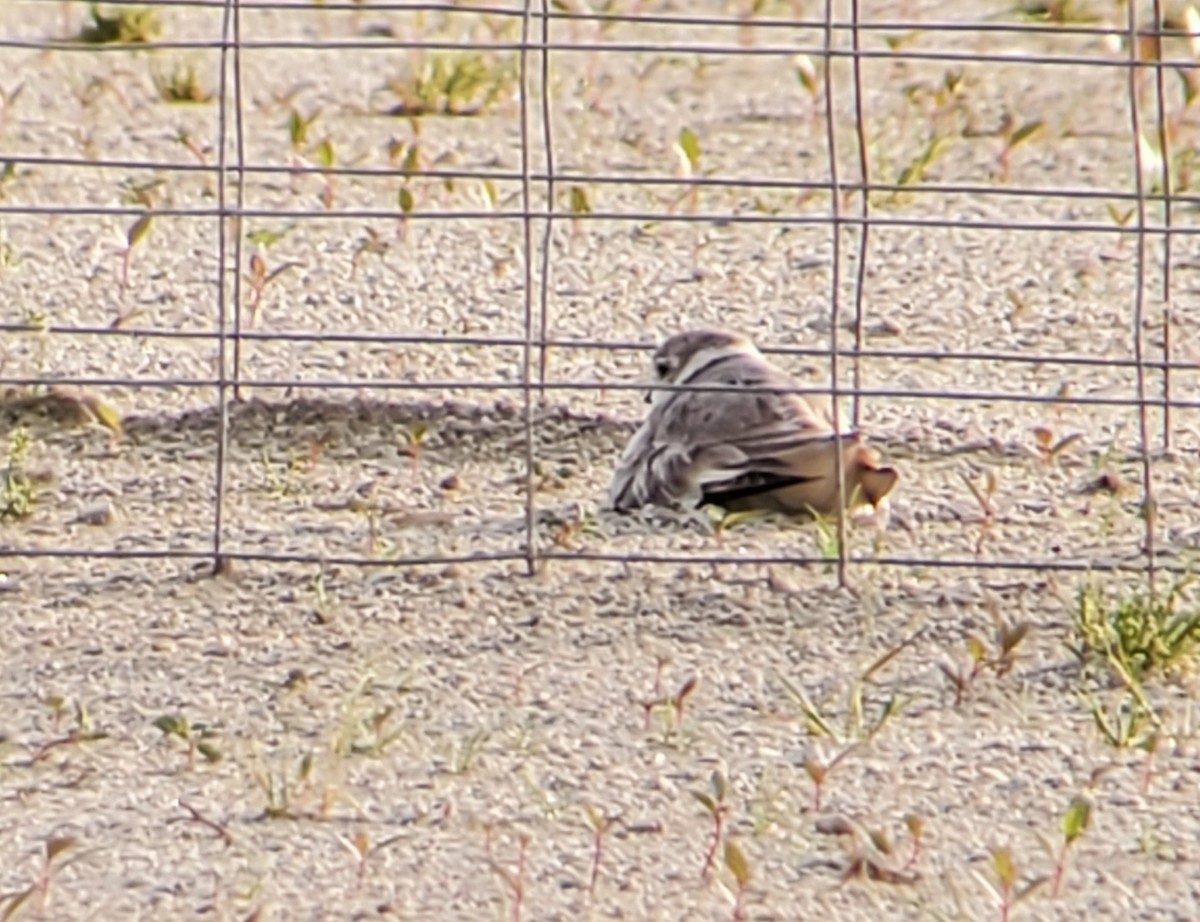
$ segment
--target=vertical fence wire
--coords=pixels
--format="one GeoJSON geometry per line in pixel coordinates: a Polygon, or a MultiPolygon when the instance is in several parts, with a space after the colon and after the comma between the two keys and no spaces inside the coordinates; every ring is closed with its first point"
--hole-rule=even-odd
{"type": "Polygon", "coordinates": [[[525,556],[528,574],[533,575],[537,570],[534,420],[533,381],[534,319],[533,285],[534,279],[533,209],[532,192],[533,173],[529,122],[531,115],[529,100],[530,92],[529,53],[534,0],[524,0],[519,57],[520,143],[522,222],[524,258],[523,263],[524,297],[522,371],[523,417],[524,426],[525,556]]]}
{"type": "Polygon", "coordinates": [[[245,180],[246,170],[241,23],[241,0],[234,0],[233,28],[234,44],[232,54],[234,102],[236,166],[235,174],[237,214],[232,223],[234,231],[233,244],[233,276],[232,280],[234,333],[233,384],[233,399],[240,399],[243,334],[242,290],[243,276],[243,243],[245,235],[243,216],[245,209],[245,180]]]}
{"type": "Polygon", "coordinates": [[[550,288],[553,217],[555,210],[555,163],[551,114],[550,65],[550,14],[548,8],[548,0],[542,0],[541,5],[542,26],[541,31],[542,50],[541,59],[541,88],[542,104],[541,111],[545,162],[546,214],[542,238],[539,297],[540,320],[538,381],[541,395],[544,400],[548,361],[549,292],[550,288]]]}
{"type": "MultiPolygon", "coordinates": [[[[831,222],[831,251],[830,404],[836,449],[837,474],[836,479],[838,510],[844,510],[846,505],[845,456],[841,426],[840,400],[839,329],[841,318],[841,193],[839,174],[833,65],[834,57],[834,0],[825,0],[824,45],[824,67],[826,136],[830,175],[831,222]]],[[[837,577],[840,588],[847,586],[847,514],[839,513],[836,520],[838,550],[837,577]]]]}
{"type": "Polygon", "coordinates": [[[215,478],[213,504],[212,567],[214,574],[224,569],[222,551],[228,444],[228,348],[227,307],[229,288],[227,281],[228,257],[227,236],[229,221],[227,194],[228,165],[229,93],[229,67],[231,47],[236,45],[235,21],[239,0],[226,0],[223,11],[219,63],[217,129],[217,202],[218,208],[217,271],[217,362],[218,372],[217,395],[217,427],[215,453],[215,478]]]}
{"type": "Polygon", "coordinates": [[[1139,82],[1141,44],[1138,23],[1136,3],[1130,1],[1127,6],[1128,62],[1128,84],[1136,196],[1135,277],[1134,292],[1133,343],[1136,371],[1138,412],[1145,533],[1143,552],[1146,558],[1146,575],[1149,591],[1154,593],[1156,559],[1155,536],[1155,504],[1153,486],[1153,465],[1149,440],[1149,427],[1146,384],[1144,329],[1147,247],[1147,202],[1139,94],[1139,82]]]}
{"type": "MultiPolygon", "coordinates": [[[[1164,69],[1162,65],[1163,37],[1162,33],[1163,15],[1161,0],[1153,0],[1153,13],[1156,33],[1153,43],[1155,50],[1154,67],[1158,141],[1161,158],[1161,182],[1163,217],[1162,258],[1162,314],[1163,328],[1162,357],[1163,361],[1162,386],[1164,405],[1162,424],[1163,451],[1170,451],[1172,418],[1171,399],[1171,346],[1172,308],[1171,277],[1172,209],[1171,142],[1169,126],[1166,118],[1164,69]]],[[[1183,79],[1191,79],[1186,73],[1183,79]]]]}
{"type": "Polygon", "coordinates": [[[861,393],[863,382],[861,354],[865,346],[865,286],[870,234],[870,177],[869,152],[866,134],[863,91],[859,0],[851,0],[851,20],[850,24],[852,53],[851,57],[856,134],[861,188],[859,242],[855,284],[855,349],[852,376],[854,394],[852,424],[857,431],[861,422],[861,393]]]}

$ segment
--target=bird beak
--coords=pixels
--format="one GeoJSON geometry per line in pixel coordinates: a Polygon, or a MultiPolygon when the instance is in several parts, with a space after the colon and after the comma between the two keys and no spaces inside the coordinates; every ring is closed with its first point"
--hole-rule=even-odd
{"type": "Polygon", "coordinates": [[[653,392],[649,390],[645,392],[644,401],[647,405],[653,402],[653,392]]]}

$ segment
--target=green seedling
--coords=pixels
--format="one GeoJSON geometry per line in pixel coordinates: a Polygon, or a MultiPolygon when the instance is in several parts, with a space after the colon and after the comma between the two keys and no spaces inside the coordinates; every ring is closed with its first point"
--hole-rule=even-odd
{"type": "Polygon", "coordinates": [[[194,770],[196,763],[195,756],[198,751],[208,764],[214,764],[222,760],[222,754],[211,741],[216,738],[216,732],[204,724],[193,724],[183,715],[165,715],[156,719],[153,724],[163,735],[164,739],[177,738],[187,746],[188,769],[194,770]]]}
{"type": "Polygon", "coordinates": [[[399,222],[398,236],[401,241],[407,240],[410,225],[409,220],[415,209],[415,197],[407,180],[399,189],[397,195],[397,203],[402,215],[399,222]]]}
{"type": "Polygon", "coordinates": [[[905,870],[913,867],[918,861],[922,853],[923,834],[925,822],[923,818],[915,814],[906,814],[903,819],[911,841],[909,856],[904,865],[905,870]]]}
{"type": "Polygon", "coordinates": [[[892,718],[902,711],[909,702],[897,693],[893,693],[879,707],[874,715],[869,715],[866,700],[867,686],[908,647],[916,641],[921,632],[917,631],[876,657],[856,678],[846,694],[846,719],[842,729],[838,730],[802,689],[780,674],[775,675],[787,696],[803,717],[808,735],[815,738],[826,737],[839,747],[845,747],[854,742],[871,741],[892,718]]]}
{"type": "Polygon", "coordinates": [[[323,110],[319,107],[306,115],[295,108],[291,108],[288,115],[287,128],[290,146],[290,166],[291,170],[290,181],[291,190],[295,195],[302,169],[307,165],[305,154],[308,149],[310,134],[313,127],[321,116],[323,110]]]}
{"type": "Polygon", "coordinates": [[[310,452],[291,451],[286,464],[273,462],[268,449],[265,445],[262,450],[261,458],[266,486],[266,493],[277,500],[285,500],[299,496],[302,492],[301,478],[310,472],[312,465],[310,452]]]}
{"type": "Polygon", "coordinates": [[[252,328],[256,323],[261,309],[266,288],[286,272],[303,264],[295,261],[287,261],[272,269],[268,269],[265,248],[260,247],[249,259],[248,270],[243,277],[250,292],[250,299],[247,307],[248,317],[248,327],[252,328]]]}
{"type": "Polygon", "coordinates": [[[843,816],[827,816],[817,820],[815,828],[818,833],[838,836],[847,854],[847,862],[841,876],[843,882],[854,880],[864,880],[895,885],[911,885],[919,879],[919,875],[906,867],[898,868],[894,859],[894,850],[885,832],[881,830],[871,830],[843,816]]]}
{"type": "Polygon", "coordinates": [[[287,127],[291,147],[293,154],[298,157],[308,145],[310,131],[322,114],[322,108],[317,108],[307,115],[303,115],[297,109],[292,108],[289,113],[287,127]]]}
{"type": "Polygon", "coordinates": [[[299,815],[293,805],[293,798],[304,789],[312,772],[313,762],[311,753],[303,756],[297,768],[296,780],[294,784],[289,783],[285,768],[276,773],[269,768],[253,772],[253,778],[263,793],[265,800],[264,808],[258,819],[297,819],[299,815]]]}
{"type": "Polygon", "coordinates": [[[565,518],[553,518],[549,523],[552,529],[551,540],[556,546],[569,550],[577,550],[579,539],[587,537],[602,537],[603,533],[600,527],[595,512],[589,509],[576,509],[575,514],[565,518]]]}
{"type": "Polygon", "coordinates": [[[996,510],[994,501],[998,488],[998,478],[994,470],[988,469],[984,477],[984,482],[982,488],[963,473],[962,479],[980,508],[979,535],[975,545],[974,552],[977,558],[982,556],[985,544],[990,534],[996,518],[996,510]]]}
{"type": "Polygon", "coordinates": [[[63,718],[67,712],[67,699],[59,695],[52,694],[47,696],[43,702],[51,712],[52,720],[52,731],[57,733],[61,725],[63,718]]]}
{"type": "Polygon", "coordinates": [[[11,191],[20,180],[31,175],[31,171],[21,169],[15,160],[0,161],[0,200],[7,200],[11,191]]]}
{"type": "MultiPolygon", "coordinates": [[[[928,141],[923,149],[905,166],[896,179],[896,185],[903,187],[919,185],[924,179],[929,171],[949,146],[950,138],[942,135],[935,134],[928,141]]],[[[892,194],[893,201],[897,200],[900,195],[899,191],[892,194]]]]}
{"type": "MultiPolygon", "coordinates": [[[[698,175],[701,164],[701,147],[698,135],[689,128],[684,128],[680,133],[674,145],[674,149],[677,156],[681,174],[684,179],[692,179],[698,175]]],[[[698,208],[699,187],[692,183],[682,197],[687,199],[689,213],[695,213],[698,208]]],[[[672,208],[678,204],[678,200],[672,204],[672,208]]]]}
{"type": "Polygon", "coordinates": [[[323,183],[322,191],[320,196],[323,207],[327,210],[331,210],[334,203],[334,169],[336,165],[336,152],[332,138],[326,137],[317,146],[315,150],[316,160],[322,171],[323,183]]]}
{"type": "Polygon", "coordinates": [[[820,556],[827,561],[837,561],[840,556],[840,542],[836,518],[826,517],[810,509],[811,516],[816,527],[815,538],[820,556]]]}
{"type": "Polygon", "coordinates": [[[897,52],[912,44],[920,38],[923,33],[918,30],[913,30],[898,34],[889,34],[884,36],[884,41],[890,51],[897,52]]]}
{"type": "Polygon", "coordinates": [[[1010,849],[1006,847],[992,848],[992,870],[997,882],[995,887],[983,877],[979,878],[993,895],[999,906],[1000,922],[1009,922],[1013,908],[1033,894],[1036,890],[1046,882],[1046,877],[1039,877],[1020,887],[1020,877],[1018,868],[1010,849]]]}
{"type": "Polygon", "coordinates": [[[62,860],[63,855],[78,846],[78,839],[71,837],[57,837],[46,840],[43,845],[43,856],[36,879],[29,887],[11,894],[0,896],[0,902],[4,903],[3,911],[0,911],[0,922],[10,922],[33,898],[37,897],[37,911],[39,915],[45,913],[52,879],[60,870],[79,857],[78,855],[62,860]]]}
{"type": "Polygon", "coordinates": [[[1058,897],[1064,877],[1069,850],[1086,831],[1090,824],[1092,805],[1089,799],[1082,795],[1077,795],[1072,800],[1064,816],[1062,823],[1063,841],[1058,853],[1051,881],[1051,896],[1058,897]]]}
{"type": "Polygon", "coordinates": [[[24,520],[32,515],[37,497],[35,482],[28,470],[28,464],[34,443],[28,428],[23,425],[16,425],[9,434],[6,466],[3,470],[0,482],[0,523],[24,520]]]}
{"type": "Polygon", "coordinates": [[[725,540],[728,533],[745,524],[762,519],[769,514],[767,511],[754,509],[750,510],[730,511],[715,505],[705,505],[704,510],[712,524],[714,537],[719,545],[724,546],[725,540]]]}
{"type": "Polygon", "coordinates": [[[167,103],[178,104],[201,104],[209,102],[213,99],[214,93],[203,86],[195,65],[177,63],[171,70],[164,72],[156,70],[152,71],[152,80],[160,98],[167,103]]]}
{"type": "MultiPolygon", "coordinates": [[[[175,139],[187,150],[198,163],[205,166],[209,165],[209,155],[211,147],[203,146],[185,128],[180,128],[176,133],[175,139]]],[[[207,186],[210,195],[212,186],[207,186]]]]}
{"type": "Polygon", "coordinates": [[[1083,441],[1084,437],[1082,433],[1072,433],[1056,439],[1054,431],[1049,426],[1036,426],[1033,430],[1039,456],[1043,464],[1049,467],[1056,466],[1059,458],[1067,449],[1083,441]]]}
{"type": "Polygon", "coordinates": [[[724,856],[725,865],[732,875],[735,883],[735,900],[732,912],[732,922],[741,922],[745,917],[745,902],[751,881],[751,872],[749,863],[742,849],[734,840],[730,839],[725,843],[724,856]]]}
{"type": "Polygon", "coordinates": [[[1061,25],[1101,22],[1101,17],[1091,9],[1086,0],[1023,0],[1012,9],[1015,14],[1028,21],[1061,25]]]}
{"type": "Polygon", "coordinates": [[[366,238],[357,245],[352,256],[350,277],[352,281],[356,277],[360,263],[364,256],[370,255],[379,257],[381,261],[385,258],[391,244],[377,231],[372,228],[365,228],[366,238]]]}
{"type": "Polygon", "coordinates": [[[989,670],[999,677],[1007,675],[1015,667],[1018,650],[1033,628],[1029,622],[1009,623],[1000,613],[997,606],[991,605],[990,612],[994,625],[994,631],[990,639],[972,633],[967,639],[967,662],[966,666],[954,665],[943,662],[938,664],[940,670],[951,683],[955,693],[955,707],[961,705],[974,682],[985,670],[989,670]]]}
{"type": "Polygon", "coordinates": [[[25,82],[20,82],[10,89],[0,88],[0,137],[4,133],[8,119],[25,88],[25,82]]]}
{"type": "Polygon", "coordinates": [[[843,748],[833,759],[821,760],[811,755],[806,756],[803,766],[814,786],[812,802],[812,810],[817,813],[822,809],[824,787],[829,775],[857,746],[853,744],[843,748]]]}
{"type": "Polygon", "coordinates": [[[309,589],[314,599],[312,611],[312,618],[319,625],[331,624],[334,619],[336,610],[336,603],[326,586],[325,570],[322,569],[311,579],[309,589]]]}
{"type": "Polygon", "coordinates": [[[663,739],[664,743],[681,733],[687,699],[694,693],[698,686],[698,677],[692,676],[684,683],[676,694],[663,696],[659,691],[660,683],[656,681],[656,697],[642,703],[645,716],[645,728],[649,729],[653,713],[658,710],[663,716],[663,739]]]}
{"type": "Polygon", "coordinates": [[[616,824],[620,822],[619,817],[608,816],[589,803],[584,803],[584,809],[592,835],[592,857],[588,888],[588,896],[594,900],[603,856],[603,847],[605,837],[616,824]]]}
{"type": "Polygon", "coordinates": [[[490,739],[492,735],[488,730],[478,729],[468,734],[453,746],[450,758],[449,767],[451,774],[462,776],[471,772],[478,762],[486,744],[490,739]]]}
{"type": "Polygon", "coordinates": [[[577,237],[581,230],[580,216],[591,214],[593,210],[587,189],[578,185],[572,185],[569,189],[568,209],[571,215],[572,236],[577,237]]]}
{"type": "Polygon", "coordinates": [[[372,844],[367,833],[360,830],[352,840],[340,835],[336,835],[337,840],[353,858],[356,868],[356,890],[361,890],[363,886],[370,856],[383,850],[404,838],[403,834],[390,837],[380,842],[372,844]]]}
{"type": "Polygon", "coordinates": [[[279,243],[288,236],[295,227],[295,223],[290,223],[277,230],[268,228],[262,228],[246,232],[246,242],[263,249],[268,249],[279,243]]]}
{"type": "Polygon", "coordinates": [[[392,719],[397,715],[397,709],[393,706],[389,705],[374,710],[363,720],[356,739],[349,746],[349,755],[366,755],[372,757],[380,757],[391,744],[402,738],[404,734],[402,730],[391,728],[392,719]]]}
{"type": "Polygon", "coordinates": [[[98,3],[91,3],[89,9],[91,24],[84,26],[76,37],[76,41],[86,44],[143,44],[154,41],[162,34],[162,23],[157,11],[148,8],[122,7],[110,15],[105,14],[98,3]]]}
{"type": "Polygon", "coordinates": [[[1087,704],[1097,730],[1108,743],[1116,748],[1148,747],[1151,740],[1157,740],[1158,717],[1150,706],[1141,690],[1126,689],[1111,708],[1106,708],[1095,695],[1088,696],[1087,704]]]}
{"type": "Polygon", "coordinates": [[[135,221],[127,230],[125,236],[125,245],[117,249],[122,261],[119,282],[119,292],[120,299],[123,303],[129,286],[129,277],[134,250],[148,235],[152,225],[153,216],[151,212],[146,212],[135,221]]]}
{"type": "Polygon", "coordinates": [[[475,116],[483,113],[512,90],[516,82],[516,63],[514,57],[508,56],[497,61],[476,51],[457,54],[439,53],[425,56],[417,66],[389,80],[383,89],[399,101],[384,111],[388,115],[413,118],[435,115],[450,116],[475,116]]]}
{"type": "Polygon", "coordinates": [[[1042,120],[1029,121],[1019,124],[1011,114],[1006,113],[1002,121],[1000,132],[1002,147],[997,159],[997,164],[1000,181],[1004,182],[1008,181],[1012,153],[1020,146],[1029,142],[1044,132],[1046,126],[1042,120]]]}
{"type": "Polygon", "coordinates": [[[821,86],[821,77],[811,57],[806,54],[797,54],[792,59],[797,80],[810,99],[811,112],[813,123],[817,122],[820,116],[821,86]]]}
{"type": "Polygon", "coordinates": [[[416,476],[423,453],[425,444],[431,431],[428,422],[418,419],[399,431],[399,438],[401,442],[400,451],[410,458],[410,472],[412,476],[416,476]]]}
{"type": "Polygon", "coordinates": [[[30,760],[30,764],[37,764],[45,760],[51,752],[59,748],[100,741],[109,738],[108,732],[93,729],[91,717],[89,713],[82,704],[77,702],[74,709],[75,724],[68,731],[65,736],[57,737],[44,743],[35,751],[30,760]]]}
{"type": "Polygon", "coordinates": [[[420,146],[417,139],[420,133],[420,122],[414,118],[411,122],[415,139],[408,141],[390,140],[387,151],[390,162],[397,167],[404,177],[397,194],[397,203],[401,213],[398,236],[402,241],[407,238],[410,217],[416,206],[416,199],[414,189],[414,180],[422,168],[420,146]]]}
{"type": "Polygon", "coordinates": [[[705,810],[712,822],[711,840],[705,854],[700,876],[702,880],[707,880],[714,869],[716,854],[723,840],[726,821],[731,809],[727,802],[728,786],[724,775],[718,770],[714,770],[711,775],[708,789],[704,791],[691,791],[692,796],[705,810]]]}

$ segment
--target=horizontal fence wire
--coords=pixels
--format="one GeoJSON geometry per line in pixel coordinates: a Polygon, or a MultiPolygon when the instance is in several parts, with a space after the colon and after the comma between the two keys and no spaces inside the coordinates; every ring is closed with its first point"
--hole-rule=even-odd
{"type": "MultiPolygon", "coordinates": [[[[567,513],[545,470],[574,452],[610,469],[644,407],[648,354],[666,332],[715,320],[724,285],[755,266],[741,255],[700,254],[703,246],[755,247],[787,269],[759,283],[787,294],[733,312],[773,360],[822,364],[829,379],[790,389],[804,396],[832,394],[835,429],[866,429],[906,458],[893,521],[870,555],[840,521],[832,560],[843,583],[858,566],[1184,573],[1192,528],[1177,496],[1187,476],[1160,459],[1177,443],[1193,449],[1196,357],[1172,276],[1200,267],[1192,180],[1200,41],[1153,3],[1129,3],[1119,22],[1030,21],[982,0],[924,17],[904,3],[765,4],[761,16],[734,2],[685,11],[646,1],[592,11],[535,0],[501,4],[204,0],[51,4],[9,3],[0,21],[14,25],[17,6],[40,15],[0,33],[0,58],[12,62],[0,84],[0,232],[8,308],[0,317],[0,420],[26,427],[70,388],[125,407],[133,454],[175,453],[172,413],[216,410],[208,500],[181,498],[189,525],[206,508],[212,535],[201,550],[162,538],[168,525],[104,542],[101,533],[71,532],[79,546],[23,538],[22,522],[0,523],[0,554],[23,559],[128,559],[384,566],[562,562],[830,566],[831,558],[755,532],[738,553],[709,553],[692,532],[628,536],[623,521],[588,539],[608,471],[589,470],[567,513]],[[265,510],[257,483],[318,476],[322,441],[305,429],[288,444],[272,444],[242,402],[260,392],[285,419],[290,401],[318,396],[349,406],[413,393],[435,417],[452,394],[486,409],[487,400],[514,400],[519,445],[506,428],[482,453],[503,472],[506,504],[461,515],[468,524],[426,553],[366,503],[367,551],[350,553],[364,525],[352,516],[326,545],[256,551],[265,510]],[[1128,519],[1103,541],[1083,524],[1050,553],[1021,537],[1050,526],[1044,511],[1083,495],[1093,477],[1112,477],[1111,501],[1128,519]],[[1083,129],[993,91],[1014,78],[1115,80],[1109,97],[1079,99],[1079,116],[1126,109],[1083,129]],[[420,105],[395,96],[398,81],[445,79],[439,67],[504,88],[458,110],[426,85],[420,105]],[[1029,461],[1004,502],[1003,479],[978,458],[949,471],[940,432],[1029,461]],[[333,289],[363,293],[343,314],[393,302],[364,329],[340,315],[289,322],[289,310],[333,289]],[[22,279],[79,242],[90,233],[84,287],[22,279]],[[160,19],[155,31],[129,40],[87,40],[88,22],[148,11],[160,19]],[[869,323],[888,314],[877,279],[904,271],[915,301],[879,341],[869,323]],[[73,121],[104,105],[113,119],[148,120],[138,131],[92,143],[73,121]],[[604,311],[663,298],[678,298],[668,323],[607,323],[604,311]],[[588,131],[652,130],[661,104],[662,135],[588,158],[588,131]],[[494,332],[456,335],[418,302],[483,298],[492,314],[480,322],[468,303],[442,309],[463,327],[481,323],[494,332]],[[616,432],[615,441],[563,449],[562,419],[616,432]],[[185,109],[172,106],[162,70],[212,91],[185,109]],[[1114,166],[1061,173],[1065,148],[1099,150],[1114,166]],[[150,220],[177,260],[139,248],[132,221],[150,220]],[[764,126],[796,147],[790,161],[760,162],[764,126]],[[504,253],[493,268],[462,263],[455,239],[504,253]],[[70,289],[100,302],[63,323],[55,306],[70,289]],[[313,52],[337,61],[334,85],[309,84],[313,52]],[[349,72],[379,67],[408,74],[365,89],[349,72]],[[737,110],[741,80],[776,108],[737,110]],[[597,260],[626,286],[601,296],[573,280],[608,281],[597,260]],[[652,283],[656,258],[630,249],[653,236],[668,283],[652,283]],[[735,68],[722,92],[704,84],[703,68],[735,68]],[[993,234],[1026,254],[1004,269],[1005,249],[977,235],[993,234]],[[61,102],[36,120],[22,93],[61,102]],[[128,275],[157,291],[128,306],[128,275]],[[364,137],[358,158],[343,154],[342,129],[364,137]],[[801,329],[795,299],[824,302],[801,329]],[[191,304],[156,326],[156,304],[191,304]],[[452,370],[462,357],[493,368],[488,374],[452,370]],[[1005,347],[977,346],[949,333],[973,333],[1005,347]],[[914,268],[905,245],[937,254],[914,268]],[[912,149],[907,167],[886,148],[904,142],[912,149]],[[681,274],[677,251],[693,253],[694,275],[681,274]],[[943,546],[927,520],[958,531],[943,546]],[[625,80],[624,97],[610,104],[604,89],[625,80]],[[462,200],[464,186],[483,191],[488,204],[462,200]],[[1051,319],[1025,319],[1040,298],[1051,319]],[[304,137],[306,117],[329,147],[304,137]],[[978,94],[987,118],[966,117],[978,94]],[[262,238],[262,221],[289,227],[262,238]],[[979,253],[959,258],[963,235],[979,253]],[[432,160],[438,144],[458,163],[432,160]],[[889,529],[905,552],[887,550],[889,529]]],[[[412,464],[414,504],[440,509],[455,502],[420,468],[425,427],[399,423],[399,447],[370,444],[361,456],[412,464]]],[[[483,466],[450,420],[429,451],[449,468],[483,466]]],[[[322,531],[305,510],[274,510],[277,530],[322,531]]],[[[334,414],[325,424],[341,438],[392,438],[334,414]]]]}

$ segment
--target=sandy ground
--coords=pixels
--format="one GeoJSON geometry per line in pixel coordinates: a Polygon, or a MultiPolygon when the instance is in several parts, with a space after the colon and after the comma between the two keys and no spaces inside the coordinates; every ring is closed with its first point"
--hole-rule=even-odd
{"type": "MultiPolygon", "coordinates": [[[[613,516],[600,508],[614,460],[644,410],[635,387],[654,342],[683,326],[718,322],[750,333],[812,387],[828,381],[833,247],[827,226],[765,219],[828,217],[830,195],[785,185],[829,181],[824,114],[795,77],[791,50],[820,48],[820,30],[554,23],[555,41],[639,45],[639,49],[554,53],[549,86],[557,206],[582,187],[595,216],[555,222],[547,279],[548,385],[533,404],[538,569],[529,577],[521,359],[526,305],[518,101],[509,86],[481,115],[410,120],[377,114],[413,56],[363,34],[385,26],[402,39],[515,41],[520,20],[460,13],[291,9],[243,11],[242,39],[320,42],[323,48],[244,51],[245,161],[247,222],[268,272],[291,263],[266,289],[238,368],[244,400],[230,405],[219,540],[235,564],[212,579],[219,373],[216,184],[181,138],[214,163],[218,106],[164,103],[153,78],[193,64],[203,87],[216,88],[215,51],[0,48],[3,146],[18,163],[0,189],[1,431],[27,430],[38,496],[31,518],[1,525],[0,600],[0,893],[18,893],[36,880],[46,840],[72,837],[43,909],[33,896],[16,913],[28,918],[732,919],[736,882],[721,858],[702,874],[714,824],[697,798],[717,771],[728,780],[724,832],[747,856],[746,919],[1000,919],[991,849],[1011,847],[1023,885],[1052,872],[1067,804],[1081,793],[1094,803],[1093,825],[1072,850],[1060,893],[1037,887],[1012,918],[1194,919],[1197,753],[1188,677],[1153,684],[1162,724],[1157,752],[1109,747],[1095,727],[1087,696],[1114,707],[1121,693],[1081,670],[1068,648],[1076,595],[1092,568],[1141,566],[1143,528],[1133,343],[1137,241],[1114,234],[1135,184],[1127,79],[1099,35],[930,32],[944,3],[863,3],[866,21],[899,23],[902,52],[1011,55],[1008,64],[873,57],[863,62],[865,133],[874,182],[894,183],[937,133],[949,138],[916,187],[874,195],[863,294],[862,422],[905,478],[886,522],[852,530],[848,589],[838,589],[817,528],[763,520],[718,535],[704,520],[613,516]],[[967,668],[969,636],[992,639],[996,619],[1033,626],[1010,673],[984,672],[959,701],[941,666],[967,668]],[[30,382],[73,381],[122,412],[123,436],[63,418],[63,405],[22,399],[30,382]],[[418,215],[404,228],[393,216],[401,183],[388,150],[416,142],[423,167],[477,175],[409,182],[418,215]],[[157,216],[120,283],[132,188],[148,185],[157,216]],[[328,138],[342,167],[326,210],[321,176],[287,172],[328,138]],[[689,203],[673,145],[685,127],[698,135],[704,184],[689,203]],[[1004,115],[1042,129],[1000,164],[1004,115]],[[792,691],[800,688],[830,718],[837,739],[815,736],[792,691]],[[154,726],[166,715],[185,718],[211,759],[154,726]],[[286,128],[290,110],[316,118],[298,156],[286,128]],[[23,556],[39,548],[127,553],[129,558],[23,556]],[[809,768],[837,760],[817,797],[809,768]],[[904,643],[895,657],[854,691],[876,658],[904,643]],[[605,829],[597,875],[591,810],[605,829]],[[994,482],[990,517],[965,482],[984,490],[994,482]],[[867,833],[884,832],[895,853],[876,854],[867,833]],[[1116,494],[1090,489],[1106,473],[1124,484],[1116,494]],[[1034,66],[1039,53],[1093,62],[1034,66]],[[1036,431],[1064,449],[1047,460],[1036,431]],[[679,715],[668,703],[696,679],[679,715]],[[904,818],[924,823],[918,850],[904,818]],[[889,700],[901,708],[872,733],[889,700]],[[862,880],[864,861],[888,879],[862,880]]],[[[1174,209],[1171,450],[1163,452],[1161,411],[1149,411],[1160,560],[1187,571],[1196,542],[1195,208],[1185,201],[1174,209]]],[[[0,36],[30,43],[78,31],[84,5],[11,1],[0,8],[0,36]]],[[[850,70],[837,68],[839,176],[858,179],[850,70]]],[[[220,9],[171,7],[161,15],[170,40],[219,37],[220,9]]],[[[1161,244],[1147,245],[1146,351],[1162,356],[1161,244]]],[[[1167,87],[1182,174],[1197,134],[1172,71],[1167,87]]],[[[841,321],[854,318],[858,237],[842,236],[841,321]]],[[[955,3],[955,20],[993,25],[1016,22],[1005,3],[955,3]]],[[[539,67],[535,66],[531,169],[546,170],[539,67]]],[[[772,3],[762,15],[819,17],[818,4],[772,3]]],[[[540,322],[541,263],[534,264],[534,323],[540,322]]],[[[884,33],[871,32],[863,48],[884,55],[884,33]]],[[[1148,395],[1162,394],[1162,372],[1149,370],[1148,395]]]]}

